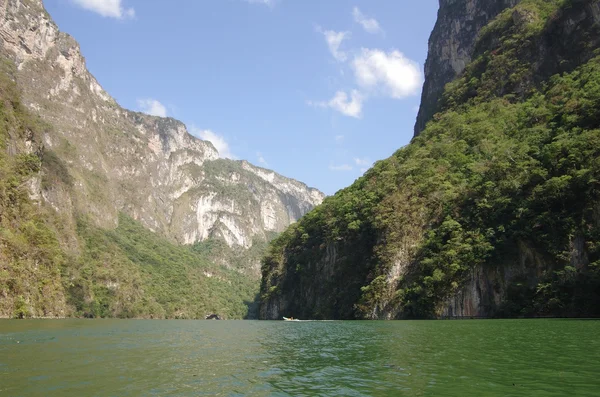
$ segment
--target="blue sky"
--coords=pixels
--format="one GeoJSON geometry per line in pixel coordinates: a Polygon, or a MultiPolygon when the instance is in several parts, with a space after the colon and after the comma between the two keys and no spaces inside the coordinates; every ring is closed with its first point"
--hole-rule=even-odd
{"type": "Polygon", "coordinates": [[[410,141],[420,97],[428,38],[435,21],[438,0],[407,1],[403,0],[113,0],[45,0],[44,4],[61,29],[74,36],[81,45],[89,69],[103,86],[123,107],[176,118],[184,122],[193,134],[213,142],[223,157],[247,160],[304,182],[329,194],[349,185],[377,160],[385,158],[410,141]]]}

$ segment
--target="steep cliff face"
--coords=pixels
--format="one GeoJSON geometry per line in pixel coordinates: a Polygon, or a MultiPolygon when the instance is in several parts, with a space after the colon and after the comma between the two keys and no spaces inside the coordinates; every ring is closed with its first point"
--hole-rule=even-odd
{"type": "Polygon", "coordinates": [[[225,159],[219,159],[206,164],[201,168],[193,167],[188,171],[197,177],[174,198],[175,208],[171,224],[180,226],[180,231],[173,230],[178,240],[186,244],[203,241],[210,237],[218,237],[224,239],[229,246],[239,246],[250,249],[254,238],[265,239],[268,234],[280,232],[323,200],[323,195],[317,190],[307,188],[304,184],[281,176],[272,171],[254,166],[245,161],[233,161],[225,159]]]}
{"type": "Polygon", "coordinates": [[[444,316],[600,315],[600,197],[596,182],[600,176],[600,118],[598,114],[600,75],[600,2],[596,0],[556,1],[528,0],[511,3],[469,0],[441,3],[440,19],[432,36],[429,64],[449,73],[432,74],[424,96],[431,95],[449,80],[443,91],[429,98],[435,101],[439,113],[409,145],[378,163],[353,185],[331,197],[273,242],[262,266],[261,315],[264,319],[287,315],[322,318],[426,318],[444,316]],[[446,41],[461,36],[470,49],[446,41]],[[443,35],[440,29],[445,26],[452,34],[443,35]]]}
{"type": "Polygon", "coordinates": [[[259,259],[268,241],[323,200],[324,194],[301,183],[244,161],[222,160],[212,143],[192,137],[181,122],[122,109],[89,72],[76,40],[59,31],[39,0],[0,0],[0,207],[0,317],[61,317],[65,316],[169,318],[201,318],[213,312],[227,318],[242,318],[251,314],[258,285],[259,259]]]}
{"type": "Polygon", "coordinates": [[[421,102],[415,126],[415,137],[423,130],[434,114],[440,110],[438,103],[444,91],[445,85],[453,80],[462,73],[467,65],[471,62],[477,37],[481,29],[505,9],[515,6],[521,0],[502,0],[498,1],[478,0],[440,0],[440,4],[437,21],[429,39],[428,56],[425,65],[425,82],[423,88],[421,102]]]}
{"type": "Polygon", "coordinates": [[[50,186],[32,193],[57,210],[66,213],[75,212],[89,216],[98,226],[116,228],[119,212],[125,212],[152,230],[182,244],[191,244],[213,237],[223,238],[230,246],[251,247],[254,239],[265,240],[271,232],[279,232],[323,200],[323,194],[301,183],[243,162],[222,159],[210,142],[202,141],[190,135],[183,124],[174,119],[154,117],[122,109],[103,89],[87,69],[78,44],[73,38],[60,31],[45,11],[40,0],[1,0],[0,5],[0,34],[5,52],[17,66],[17,82],[23,93],[23,103],[55,128],[44,136],[44,145],[64,162],[73,181],[71,195],[50,186]]]}

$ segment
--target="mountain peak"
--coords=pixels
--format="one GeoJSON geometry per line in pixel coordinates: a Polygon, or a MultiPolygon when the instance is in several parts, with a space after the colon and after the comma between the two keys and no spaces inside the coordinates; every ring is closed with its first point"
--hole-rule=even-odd
{"type": "Polygon", "coordinates": [[[0,34],[3,44],[3,53],[13,61],[17,70],[17,82],[22,91],[24,103],[53,127],[44,136],[46,150],[55,152],[75,181],[73,190],[69,192],[59,189],[35,192],[58,211],[82,213],[103,227],[115,227],[119,212],[124,212],[150,229],[175,241],[191,244],[215,235],[225,236],[228,244],[249,247],[255,238],[266,239],[267,233],[281,231],[323,200],[323,194],[301,183],[245,162],[240,167],[232,160],[222,159],[212,143],[190,135],[185,125],[176,119],[152,116],[121,108],[89,72],[79,46],[74,38],[61,32],[44,9],[41,1],[25,0],[1,0],[0,5],[0,34]]]}

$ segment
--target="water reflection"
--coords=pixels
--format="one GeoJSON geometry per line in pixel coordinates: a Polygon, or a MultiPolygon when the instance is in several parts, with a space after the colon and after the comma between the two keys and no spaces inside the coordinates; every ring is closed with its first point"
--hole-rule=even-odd
{"type": "Polygon", "coordinates": [[[600,369],[600,322],[559,320],[507,321],[348,322],[169,321],[117,320],[62,320],[58,321],[0,321],[0,395],[15,396],[51,395],[70,396],[140,395],[173,396],[219,395],[334,396],[442,395],[447,396],[481,395],[500,396],[561,395],[596,396],[600,386],[597,374],[600,369]]]}
{"type": "Polygon", "coordinates": [[[517,396],[546,395],[563,395],[577,390],[577,395],[595,396],[600,385],[594,374],[600,367],[600,340],[596,337],[600,323],[589,323],[573,320],[457,321],[290,323],[282,323],[267,330],[267,337],[262,343],[272,362],[270,368],[261,375],[276,390],[294,395],[404,395],[408,396],[431,395],[460,396],[468,395],[517,396]]]}
{"type": "Polygon", "coordinates": [[[273,362],[272,368],[263,375],[274,389],[287,392],[291,395],[373,395],[422,395],[427,386],[427,381],[434,374],[428,373],[428,377],[418,377],[425,355],[432,353],[427,333],[422,332],[422,323],[401,322],[332,322],[314,323],[284,323],[268,330],[268,337],[262,342],[265,350],[270,351],[273,362]]]}

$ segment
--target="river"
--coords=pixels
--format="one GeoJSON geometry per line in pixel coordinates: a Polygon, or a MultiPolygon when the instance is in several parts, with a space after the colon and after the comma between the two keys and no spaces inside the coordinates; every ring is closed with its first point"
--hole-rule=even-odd
{"type": "Polygon", "coordinates": [[[319,322],[243,321],[75,320],[0,320],[0,396],[200,396],[204,395],[241,396],[538,396],[600,396],[600,321],[552,319],[521,320],[407,321],[341,321],[319,322]]]}

